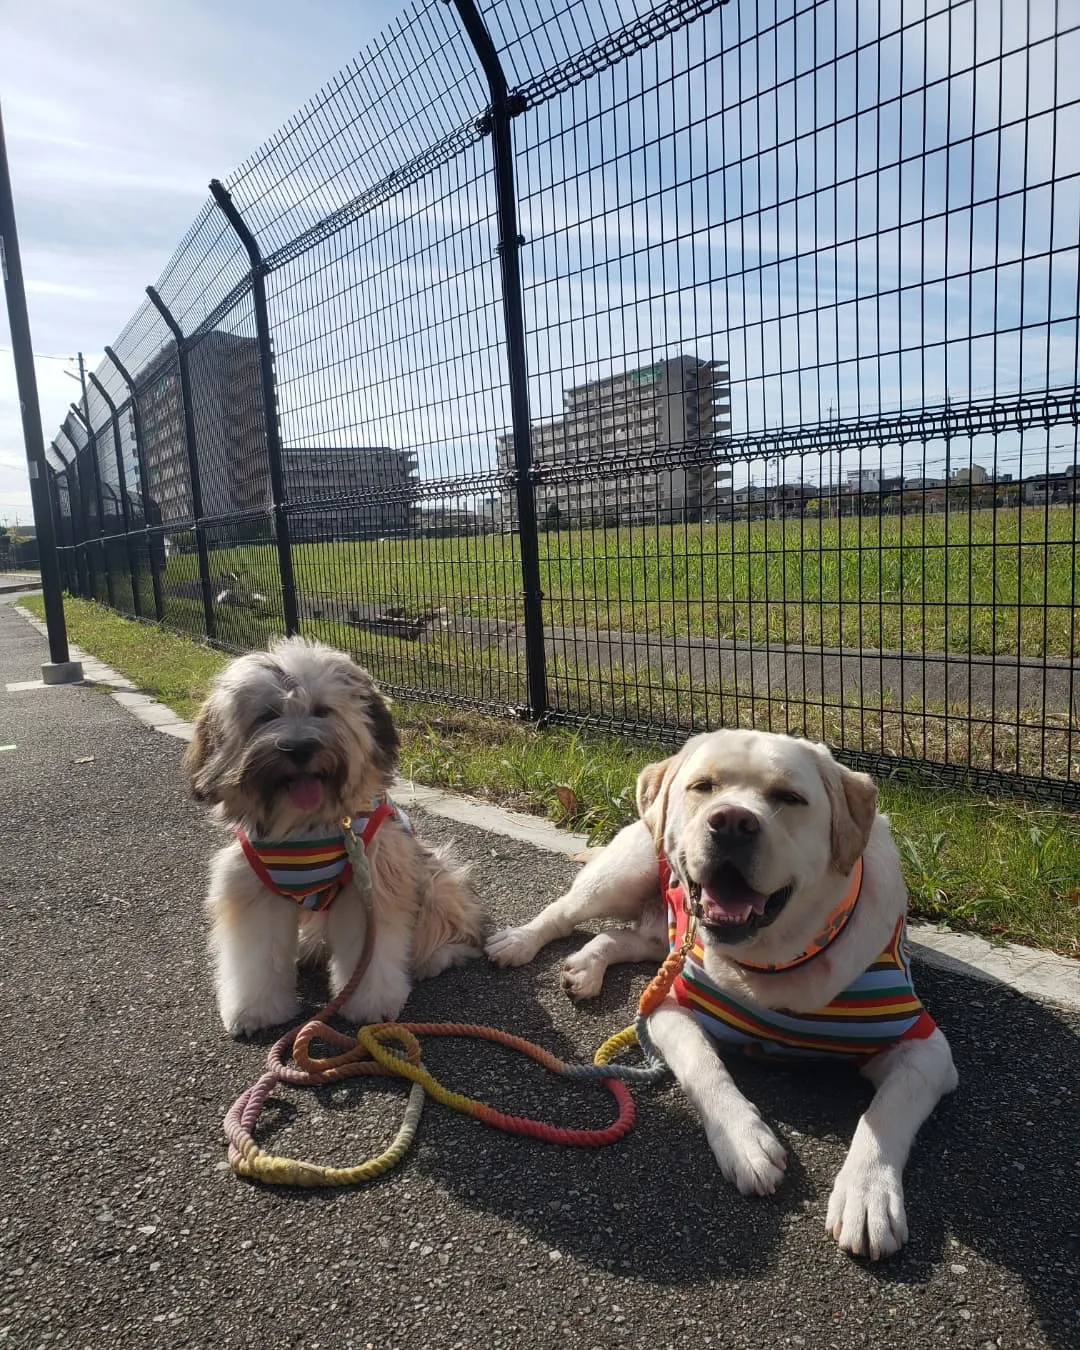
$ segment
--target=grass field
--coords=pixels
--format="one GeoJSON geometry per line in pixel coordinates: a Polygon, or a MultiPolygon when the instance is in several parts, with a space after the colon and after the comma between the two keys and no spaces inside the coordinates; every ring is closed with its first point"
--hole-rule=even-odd
{"type": "MultiPolygon", "coordinates": [[[[1075,601],[1080,592],[1080,534],[1075,506],[903,516],[560,531],[540,535],[541,579],[548,625],[861,648],[927,650],[992,655],[1069,658],[1080,655],[1075,601]]],[[[521,587],[516,540],[507,534],[455,538],[296,544],[294,554],[298,588],[303,596],[343,596],[418,610],[444,605],[454,616],[521,620],[521,587]]],[[[214,550],[210,559],[215,576],[235,568],[271,597],[279,593],[275,552],[268,545],[214,550]]],[[[193,556],[170,558],[164,579],[166,591],[195,577],[193,556]]]]}
{"type": "MultiPolygon", "coordinates": [[[[1080,956],[1080,816],[898,777],[881,780],[882,807],[889,812],[901,851],[915,914],[928,920],[1080,956]]],[[[641,766],[669,751],[612,736],[588,735],[555,727],[543,731],[442,706],[397,701],[394,710],[403,734],[402,772],[420,783],[443,786],[546,815],[604,840],[633,815],[633,783],[641,766]]],[[[116,668],[185,717],[192,718],[213,676],[227,658],[221,652],[150,625],[133,623],[100,606],[70,599],[66,607],[71,639],[116,668]]],[[[34,598],[23,602],[41,616],[41,600],[34,598]]]]}
{"type": "MultiPolygon", "coordinates": [[[[539,537],[547,624],[589,632],[610,628],[664,635],[715,633],[750,639],[920,650],[924,645],[980,654],[1059,658],[1080,655],[1074,596],[1078,575],[1077,529],[1072,506],[916,517],[553,532],[539,537]]],[[[1027,704],[974,709],[856,686],[824,696],[783,688],[747,690],[727,678],[702,683],[655,663],[644,668],[589,664],[557,644],[547,672],[552,706],[572,715],[640,726],[746,725],[804,734],[853,750],[1061,779],[1080,777],[1080,722],[1027,704]]],[[[525,663],[519,646],[436,626],[421,643],[348,625],[343,619],[351,604],[404,606],[410,613],[443,608],[451,618],[521,621],[520,574],[512,537],[492,536],[298,545],[293,549],[304,632],[356,651],[381,681],[424,697],[451,696],[496,709],[526,701],[525,663]]],[[[276,550],[266,543],[211,552],[214,578],[234,569],[270,600],[265,613],[218,605],[218,639],[238,649],[260,646],[282,627],[276,550]]],[[[204,625],[195,558],[191,553],[171,556],[163,580],[167,626],[199,635],[204,625]]],[[[148,575],[142,593],[144,613],[153,613],[148,575]]],[[[131,591],[116,576],[118,601],[131,591]]]]}

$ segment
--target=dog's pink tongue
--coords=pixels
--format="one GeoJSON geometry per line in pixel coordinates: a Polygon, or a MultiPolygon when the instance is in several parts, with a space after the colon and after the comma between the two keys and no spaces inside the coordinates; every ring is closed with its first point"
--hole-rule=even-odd
{"type": "Polygon", "coordinates": [[[752,911],[758,914],[762,913],[769,897],[755,891],[744,884],[727,888],[723,894],[706,886],[701,887],[701,905],[703,917],[706,922],[717,923],[746,920],[752,911]]]}
{"type": "Polygon", "coordinates": [[[324,795],[322,780],[313,775],[299,775],[289,781],[287,789],[291,802],[299,809],[305,811],[317,810],[322,804],[324,795]]]}

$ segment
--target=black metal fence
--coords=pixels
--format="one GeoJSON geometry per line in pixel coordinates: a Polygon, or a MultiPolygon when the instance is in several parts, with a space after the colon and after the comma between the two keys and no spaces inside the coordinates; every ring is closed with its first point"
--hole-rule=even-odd
{"type": "Polygon", "coordinates": [[[52,443],[53,495],[67,587],[130,613],[240,649],[296,629],[352,648],[392,693],[675,739],[693,727],[739,724],[810,733],[876,770],[900,762],[1080,800],[1076,597],[1080,315],[1080,12],[1053,3],[754,0],[418,2],[382,40],[338,76],[212,195],[52,443]]]}

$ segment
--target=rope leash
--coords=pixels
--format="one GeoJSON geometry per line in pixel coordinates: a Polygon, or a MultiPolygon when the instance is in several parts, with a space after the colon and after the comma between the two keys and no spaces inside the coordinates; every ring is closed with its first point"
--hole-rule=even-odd
{"type": "Polygon", "coordinates": [[[282,1036],[268,1051],[266,1072],[232,1104],[224,1120],[230,1164],[236,1174],[271,1184],[310,1187],[352,1185],[372,1180],[393,1168],[406,1153],[416,1135],[426,1093],[440,1103],[506,1132],[568,1146],[601,1147],[623,1138],[634,1125],[635,1107],[627,1083],[652,1084],[668,1073],[647,1029],[647,1019],[668,993],[694,940],[692,917],[682,944],[670,953],[642,995],[634,1024],[608,1038],[595,1054],[593,1064],[568,1063],[528,1040],[485,1026],[468,1023],[382,1023],[366,1025],[350,1037],[327,1025],[358,986],[371,961],[375,932],[370,870],[364,847],[346,821],[345,836],[365,914],[365,939],[357,965],[347,985],[312,1019],[282,1036]],[[359,1164],[341,1167],[320,1165],[264,1151],[252,1135],[266,1100],[279,1084],[316,1088],[363,1075],[407,1079],[411,1084],[402,1123],[386,1149],[359,1164]],[[523,1054],[549,1071],[572,1081],[601,1083],[615,1099],[617,1118],[607,1127],[585,1129],[560,1126],[504,1112],[446,1087],[423,1065],[419,1037],[425,1035],[482,1039],[523,1054]],[[616,1065],[611,1062],[616,1054],[637,1043],[646,1059],[643,1065],[616,1065]],[[315,1040],[343,1052],[319,1058],[310,1051],[315,1040]],[[285,1062],[291,1051],[294,1065],[285,1062]]]}

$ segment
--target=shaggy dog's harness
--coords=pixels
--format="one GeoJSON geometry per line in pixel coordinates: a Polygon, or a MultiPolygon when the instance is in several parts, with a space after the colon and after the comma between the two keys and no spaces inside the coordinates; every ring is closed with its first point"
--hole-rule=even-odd
{"type": "MultiPolygon", "coordinates": [[[[310,912],[322,912],[328,909],[340,892],[354,877],[343,828],[326,837],[299,837],[275,840],[249,836],[238,826],[235,834],[252,869],[267,888],[310,912]]],[[[411,834],[412,827],[406,813],[385,797],[375,802],[369,815],[350,817],[349,825],[366,850],[382,823],[394,818],[411,834]]]]}
{"type": "MultiPolygon", "coordinates": [[[[720,1043],[752,1055],[868,1060],[901,1040],[927,1038],[937,1026],[923,1006],[912,985],[904,915],[900,916],[887,947],[862,975],[818,1013],[792,1013],[741,1001],[712,981],[704,968],[701,938],[695,939],[672,991],[678,1002],[692,1011],[705,1030],[720,1043]]],[[[857,906],[862,880],[862,859],[855,867],[849,889],[813,942],[791,962],[767,966],[735,961],[742,968],[754,974],[777,974],[799,968],[821,954],[843,931],[857,906]]],[[[682,884],[676,880],[666,859],[660,857],[661,883],[667,907],[670,945],[673,950],[684,941],[689,917],[682,884]]]]}

